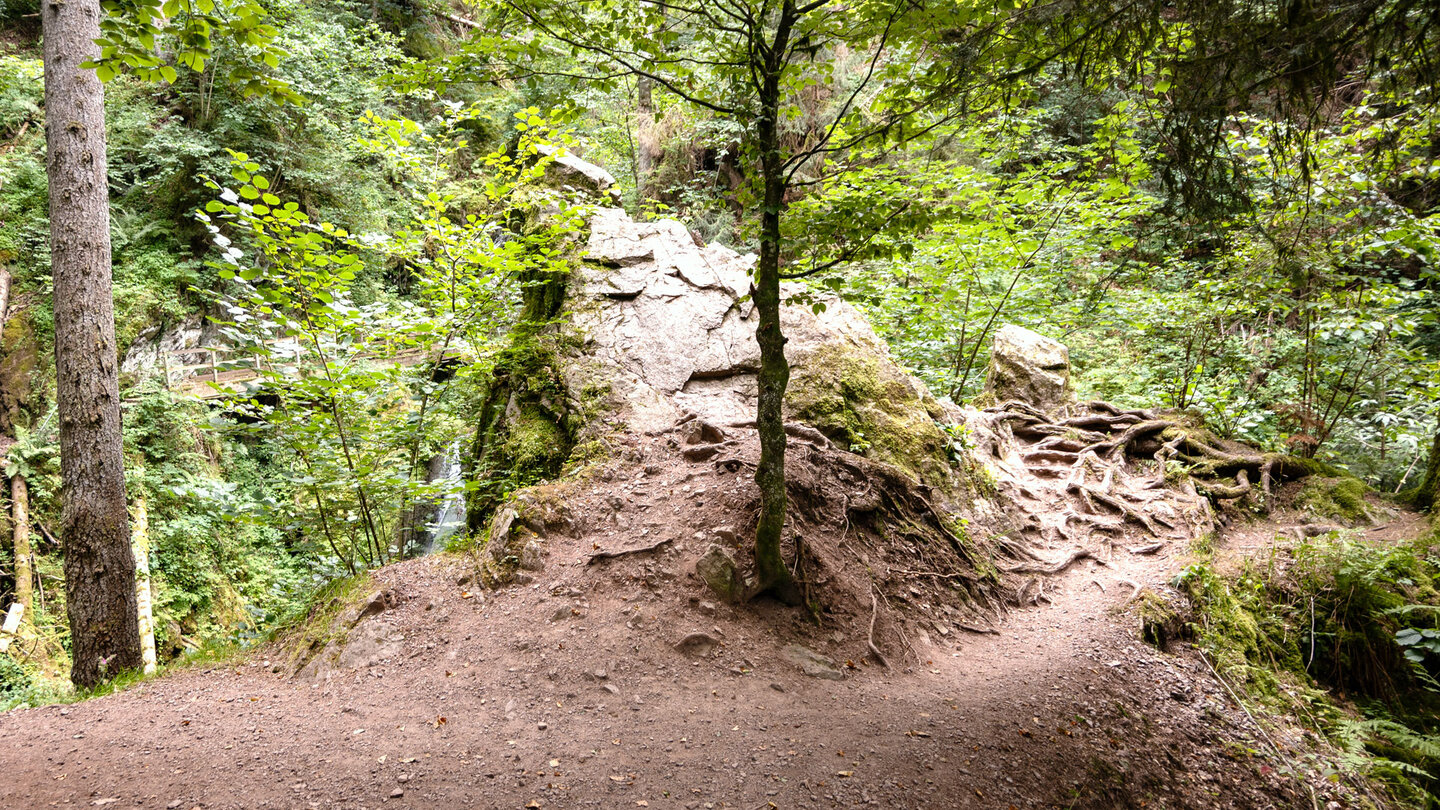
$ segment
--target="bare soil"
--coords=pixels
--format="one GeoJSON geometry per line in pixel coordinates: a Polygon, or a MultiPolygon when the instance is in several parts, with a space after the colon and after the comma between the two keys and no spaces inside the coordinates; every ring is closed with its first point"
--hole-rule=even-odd
{"type": "MultiPolygon", "coordinates": [[[[867,806],[941,808],[1266,808],[1326,806],[1326,788],[1291,776],[1291,764],[1312,742],[1297,730],[1275,726],[1262,735],[1193,648],[1180,642],[1164,653],[1139,641],[1138,590],[1169,598],[1168,582],[1188,561],[1178,539],[1153,553],[1129,554],[1123,537],[1038,583],[1045,599],[1014,599],[1027,607],[976,606],[971,593],[877,545],[881,535],[836,514],[829,528],[801,519],[814,612],[760,601],[723,604],[693,575],[694,563],[716,537],[742,548],[755,494],[744,463],[687,462],[675,437],[641,438],[605,472],[555,493],[566,505],[568,529],[547,539],[543,568],[498,591],[474,585],[472,558],[451,553],[405,562],[374,572],[375,611],[348,632],[349,651],[336,662],[297,654],[294,638],[255,648],[223,668],[181,670],[107,698],[0,714],[0,807],[295,808],[818,808],[867,806]],[[806,676],[785,654],[794,643],[831,660],[839,680],[806,676]],[[646,548],[657,548],[591,561],[597,553],[646,548]]],[[[725,454],[734,460],[754,451],[747,433],[725,454]]]]}

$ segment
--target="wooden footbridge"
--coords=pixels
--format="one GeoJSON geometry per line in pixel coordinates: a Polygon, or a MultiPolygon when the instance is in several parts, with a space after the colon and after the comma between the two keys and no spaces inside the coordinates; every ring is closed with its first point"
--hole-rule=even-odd
{"type": "MultiPolygon", "coordinates": [[[[252,351],[227,347],[196,347],[161,352],[162,372],[168,388],[174,392],[204,400],[220,399],[248,391],[264,372],[300,368],[300,361],[276,362],[252,351]]],[[[359,359],[369,360],[380,366],[412,367],[428,362],[448,363],[461,360],[465,353],[459,348],[453,346],[438,358],[433,350],[412,347],[398,348],[392,352],[361,355],[359,359]]]]}

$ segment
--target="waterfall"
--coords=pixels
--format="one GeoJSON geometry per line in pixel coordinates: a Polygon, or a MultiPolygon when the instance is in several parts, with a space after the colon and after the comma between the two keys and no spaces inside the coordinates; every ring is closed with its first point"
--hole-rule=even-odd
{"type": "Polygon", "coordinates": [[[431,519],[427,522],[421,546],[421,554],[429,554],[437,548],[442,548],[454,534],[466,526],[465,498],[460,457],[462,440],[455,440],[447,448],[445,453],[434,455],[428,465],[428,480],[433,483],[444,481],[443,494],[433,508],[431,519]]]}

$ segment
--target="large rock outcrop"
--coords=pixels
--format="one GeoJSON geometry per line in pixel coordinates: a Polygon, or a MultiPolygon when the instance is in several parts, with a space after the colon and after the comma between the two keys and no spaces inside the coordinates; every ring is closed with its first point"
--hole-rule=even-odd
{"type": "MultiPolygon", "coordinates": [[[[702,244],[677,221],[636,222],[622,210],[602,208],[593,212],[588,239],[565,285],[560,307],[538,331],[517,330],[515,342],[497,361],[492,391],[482,411],[470,470],[479,484],[472,498],[470,533],[486,542],[480,573],[487,582],[512,581],[533,569],[527,559],[545,566],[546,536],[584,534],[584,526],[550,518],[570,497],[563,469],[616,450],[668,438],[683,461],[711,468],[726,455],[753,453],[759,353],[754,334],[758,319],[748,298],[754,258],[717,244],[702,244]],[[530,487],[510,500],[492,499],[487,472],[529,485],[561,477],[557,483],[530,487]],[[535,460],[542,473],[525,478],[516,461],[535,460]]],[[[906,495],[906,486],[958,493],[961,473],[951,464],[952,438],[942,426],[961,422],[960,412],[944,406],[889,358],[887,348],[858,310],[832,296],[786,306],[781,313],[792,371],[786,404],[787,430],[822,456],[796,450],[791,482],[804,509],[848,509],[858,516],[881,508],[882,488],[908,503],[907,523],[944,522],[929,499],[906,495]],[[832,483],[831,459],[866,457],[845,463],[857,500],[832,483]],[[884,481],[860,487],[856,478],[872,475],[884,481]]],[[[806,291],[795,285],[784,290],[790,298],[806,291]]]]}
{"type": "MultiPolygon", "coordinates": [[[[574,391],[602,383],[608,388],[608,413],[631,430],[659,433],[692,416],[721,425],[754,420],[759,353],[755,337],[756,316],[747,297],[754,258],[717,244],[701,245],[678,221],[636,222],[619,209],[601,209],[594,214],[585,259],[571,285],[568,302],[582,346],[568,372],[574,391]]],[[[889,360],[888,349],[860,312],[838,298],[824,297],[821,312],[808,305],[786,305],[781,314],[793,374],[787,400],[787,418],[811,426],[841,446],[899,466],[914,475],[940,480],[948,474],[947,437],[936,421],[956,422],[920,383],[889,360]]],[[[793,285],[784,291],[791,297],[803,291],[793,285]]]]}

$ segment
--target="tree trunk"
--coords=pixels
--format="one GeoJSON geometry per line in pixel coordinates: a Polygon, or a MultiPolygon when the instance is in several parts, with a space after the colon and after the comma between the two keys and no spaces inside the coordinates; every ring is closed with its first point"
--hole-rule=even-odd
{"type": "Polygon", "coordinates": [[[786,436],[783,419],[783,403],[790,373],[780,319],[780,279],[781,213],[786,187],[783,162],[780,153],[778,128],[781,94],[779,82],[794,12],[793,0],[785,0],[759,93],[761,113],[757,124],[762,176],[764,185],[759,254],[751,293],[759,320],[756,334],[760,352],[757,419],[761,453],[755,475],[761,498],[761,510],[756,530],[756,571],[761,589],[791,605],[800,602],[798,590],[780,551],[787,504],[785,469],[786,436]]]}
{"type": "Polygon", "coordinates": [[[10,479],[13,529],[13,546],[15,569],[15,601],[23,605],[27,614],[31,611],[33,596],[33,576],[27,484],[22,476],[16,475],[10,479]]]}
{"type": "Polygon", "coordinates": [[[103,86],[94,72],[79,65],[99,56],[99,0],[46,1],[41,3],[56,362],[62,483],[62,538],[68,614],[72,647],[72,681],[79,687],[91,687],[120,671],[141,667],[135,588],[135,564],[130,544],[124,476],[112,294],[103,86]]]}
{"type": "Polygon", "coordinates": [[[148,533],[148,504],[143,490],[136,494],[134,507],[132,541],[132,548],[136,564],[135,572],[136,584],[137,621],[139,632],[143,673],[147,675],[155,673],[158,663],[154,635],[154,624],[152,604],[151,578],[148,559],[149,538],[148,533]]]}
{"type": "Polygon", "coordinates": [[[3,328],[7,319],[8,309],[8,304],[12,279],[10,274],[6,268],[0,266],[0,332],[3,332],[3,328]]]}
{"type": "Polygon", "coordinates": [[[651,176],[659,157],[658,145],[656,141],[653,99],[654,80],[646,76],[638,76],[636,81],[637,99],[635,157],[636,163],[636,190],[638,199],[647,199],[651,176]]]}
{"type": "Polygon", "coordinates": [[[1437,431],[1430,453],[1426,475],[1415,494],[1413,503],[1418,508],[1433,510],[1440,501],[1440,431],[1437,431]]]}

